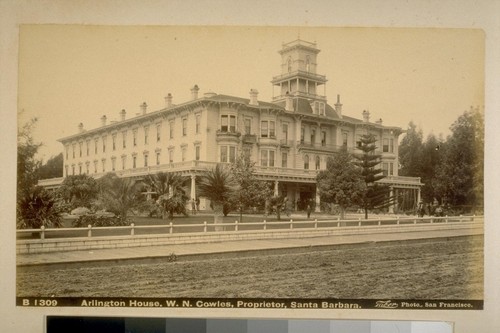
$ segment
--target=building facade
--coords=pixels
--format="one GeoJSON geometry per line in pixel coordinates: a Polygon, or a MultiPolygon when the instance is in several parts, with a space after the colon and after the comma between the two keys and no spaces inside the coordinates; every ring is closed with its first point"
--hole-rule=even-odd
{"type": "MultiPolygon", "coordinates": [[[[259,101],[257,90],[251,88],[248,99],[209,92],[201,95],[196,84],[191,90],[191,100],[180,104],[174,104],[172,94],[166,95],[164,109],[148,112],[146,103],[140,104],[140,114],[129,119],[125,110],[119,112],[118,121],[108,122],[105,115],[101,117],[102,126],[86,131],[80,123],[77,133],[59,140],[64,146],[64,178],[70,175],[87,174],[97,178],[110,171],[124,177],[140,177],[161,171],[176,172],[191,178],[191,197],[196,199],[196,178],[202,172],[218,163],[232,163],[240,153],[247,153],[255,163],[258,178],[274,182],[275,193],[284,193],[297,209],[301,209],[305,202],[315,201],[317,211],[320,207],[320,197],[316,189],[316,176],[318,171],[326,168],[327,159],[344,147],[355,154],[359,139],[363,134],[370,133],[376,137],[382,159],[382,168],[386,177],[380,182],[388,184],[399,197],[407,197],[415,206],[420,200],[420,178],[398,176],[398,140],[402,128],[384,125],[381,119],[372,123],[368,110],[362,113],[362,120],[343,115],[340,96],[336,96],[335,104],[330,105],[325,94],[326,77],[317,73],[317,56],[320,51],[315,44],[299,40],[281,45],[281,73],[272,78],[273,98],[271,102],[259,101]]],[[[40,181],[43,186],[57,186],[63,179],[40,181]]],[[[208,208],[207,203],[202,199],[201,209],[208,208]]]]}

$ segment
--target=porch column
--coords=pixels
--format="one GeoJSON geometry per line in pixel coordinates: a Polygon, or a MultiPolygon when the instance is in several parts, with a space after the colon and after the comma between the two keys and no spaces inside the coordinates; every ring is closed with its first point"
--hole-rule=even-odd
{"type": "Polygon", "coordinates": [[[274,183],[274,196],[278,196],[279,194],[279,181],[276,180],[274,183]]]}
{"type": "Polygon", "coordinates": [[[319,212],[321,211],[320,204],[320,193],[318,188],[316,185],[315,204],[315,212],[319,212]]]}
{"type": "MultiPolygon", "coordinates": [[[[393,204],[392,204],[388,207],[389,213],[393,214],[394,213],[394,209],[395,203],[394,201],[393,204]]],[[[394,190],[392,186],[390,189],[390,197],[393,198],[394,196],[394,190]]]]}
{"type": "Polygon", "coordinates": [[[421,189],[419,186],[417,189],[417,207],[419,203],[420,205],[420,203],[422,199],[421,198],[421,189]]]}
{"type": "Polygon", "coordinates": [[[196,177],[195,175],[191,175],[191,199],[197,200],[196,199],[196,177]]]}

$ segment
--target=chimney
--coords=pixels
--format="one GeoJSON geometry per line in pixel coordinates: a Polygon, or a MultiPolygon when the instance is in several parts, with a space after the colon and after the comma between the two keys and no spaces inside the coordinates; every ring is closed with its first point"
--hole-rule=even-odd
{"type": "Polygon", "coordinates": [[[147,109],[147,105],[146,102],[143,102],[140,106],[141,111],[143,115],[146,114],[147,109]]]}
{"type": "Polygon", "coordinates": [[[288,93],[290,92],[286,92],[285,103],[285,110],[288,111],[294,111],[293,101],[292,96],[288,93]]]}
{"type": "Polygon", "coordinates": [[[377,124],[382,125],[383,121],[382,122],[382,118],[379,118],[376,122],[377,124]]]}
{"type": "Polygon", "coordinates": [[[120,113],[121,122],[122,120],[123,122],[126,118],[126,113],[125,109],[122,109],[120,113]]]}
{"type": "Polygon", "coordinates": [[[165,104],[166,108],[168,108],[172,106],[172,102],[173,98],[171,93],[168,93],[166,97],[165,98],[165,104]]]}
{"type": "Polygon", "coordinates": [[[364,110],[362,114],[363,114],[364,123],[365,122],[369,122],[369,119],[370,115],[369,111],[365,110],[364,110]]]}
{"type": "Polygon", "coordinates": [[[106,123],[107,119],[106,115],[103,115],[101,118],[101,124],[102,126],[106,126],[106,123]]]}
{"type": "Polygon", "coordinates": [[[337,103],[335,105],[335,109],[339,116],[342,116],[342,104],[340,102],[340,96],[338,93],[337,98],[337,103]]]}
{"type": "Polygon", "coordinates": [[[195,84],[193,88],[191,88],[192,101],[193,100],[194,100],[198,99],[198,95],[199,87],[196,85],[195,84]]]}
{"type": "Polygon", "coordinates": [[[78,128],[79,133],[85,132],[84,131],[84,127],[83,123],[79,123],[78,128]]]}
{"type": "Polygon", "coordinates": [[[250,92],[250,99],[249,104],[252,105],[259,105],[258,100],[258,91],[255,89],[251,89],[250,92]]]}

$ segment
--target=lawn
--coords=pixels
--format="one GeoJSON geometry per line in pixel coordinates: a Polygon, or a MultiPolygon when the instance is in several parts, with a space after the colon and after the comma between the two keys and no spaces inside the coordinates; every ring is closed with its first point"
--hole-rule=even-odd
{"type": "Polygon", "coordinates": [[[240,256],[220,255],[186,259],[180,257],[177,262],[158,262],[110,263],[105,265],[85,264],[62,266],[19,267],[17,273],[17,296],[98,297],[227,297],[242,298],[246,297],[336,298],[372,299],[377,298],[460,299],[483,299],[483,238],[474,236],[436,239],[430,240],[389,242],[329,247],[285,254],[281,251],[276,253],[240,256]]]}

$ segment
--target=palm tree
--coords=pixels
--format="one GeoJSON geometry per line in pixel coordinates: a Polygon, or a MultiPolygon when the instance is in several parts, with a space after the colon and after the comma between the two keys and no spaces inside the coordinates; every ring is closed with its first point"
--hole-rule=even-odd
{"type": "Polygon", "coordinates": [[[186,193],[185,179],[177,173],[160,172],[152,175],[148,175],[144,181],[151,191],[155,192],[155,197],[157,203],[160,207],[162,215],[162,218],[165,218],[165,213],[168,213],[169,218],[173,218],[174,213],[187,215],[186,207],[186,203],[189,198],[186,193]]]}
{"type": "MultiPolygon", "coordinates": [[[[206,170],[200,177],[198,188],[200,196],[210,200],[213,206],[214,214],[214,224],[218,225],[222,224],[223,208],[225,203],[226,205],[236,190],[237,185],[229,170],[225,169],[222,164],[218,164],[212,169],[206,170]]],[[[216,226],[216,230],[221,230],[220,226],[216,226]]]]}
{"type": "Polygon", "coordinates": [[[131,178],[119,178],[115,173],[110,173],[99,179],[100,188],[99,199],[106,210],[118,215],[124,221],[126,220],[129,210],[137,205],[140,200],[141,191],[143,186],[142,182],[136,180],[131,178]]]}

